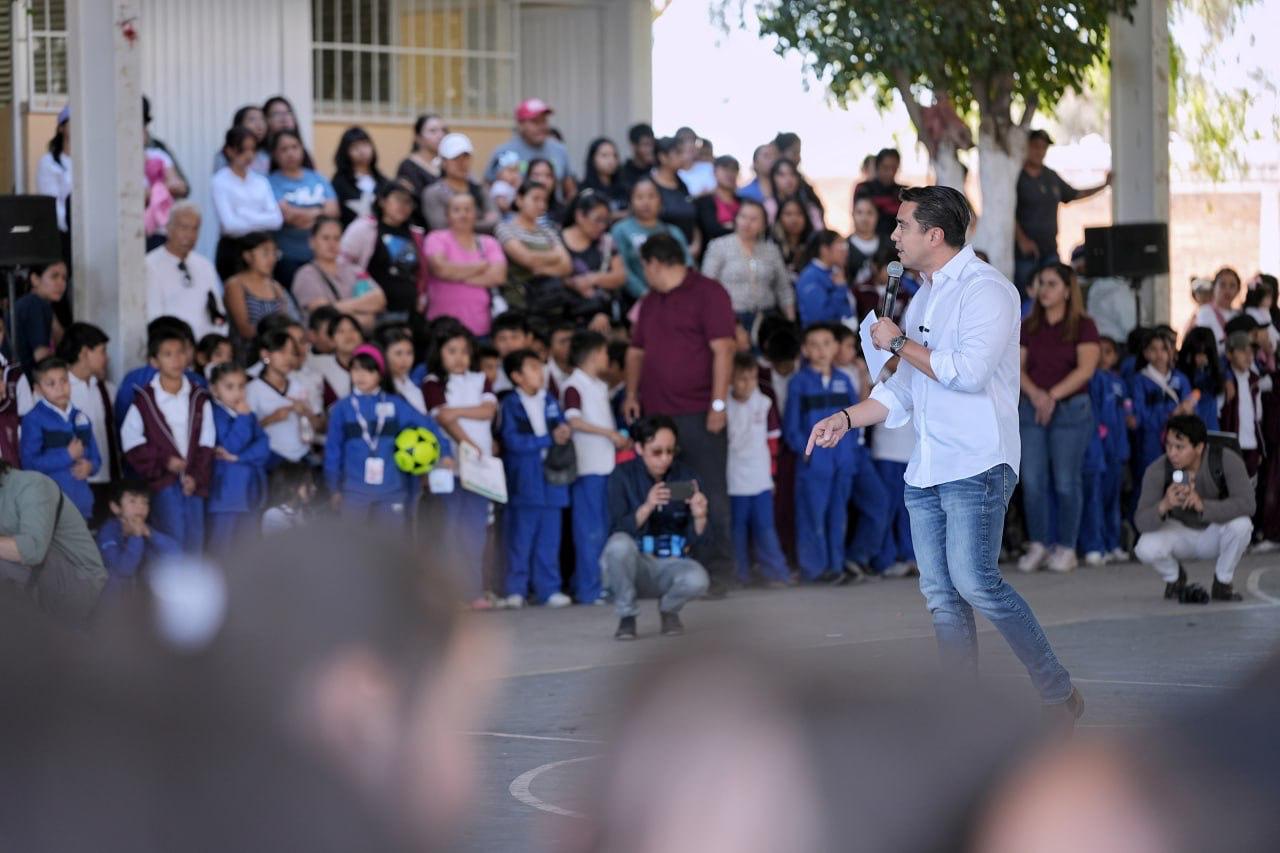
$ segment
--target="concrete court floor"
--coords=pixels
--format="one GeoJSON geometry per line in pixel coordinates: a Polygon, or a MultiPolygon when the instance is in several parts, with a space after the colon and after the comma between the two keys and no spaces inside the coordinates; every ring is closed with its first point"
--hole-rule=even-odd
{"type": "MultiPolygon", "coordinates": [[[[683,638],[659,637],[655,601],[642,601],[639,642],[621,644],[611,639],[616,620],[610,607],[575,607],[557,611],[538,609],[477,615],[495,621],[507,634],[512,657],[490,714],[471,734],[481,763],[479,794],[462,850],[479,852],[555,850],[557,841],[572,836],[581,819],[574,816],[584,774],[600,751],[607,704],[621,692],[636,665],[701,633],[738,625],[820,665],[847,669],[851,675],[937,667],[931,621],[914,580],[877,580],[847,588],[801,587],[787,590],[738,592],[723,601],[690,603],[683,615],[688,634],[683,638]]],[[[1088,701],[1082,731],[1138,726],[1212,697],[1233,686],[1280,645],[1280,554],[1245,557],[1234,583],[1246,600],[1236,604],[1182,605],[1161,599],[1163,585],[1152,570],[1135,563],[1081,569],[1069,574],[1021,575],[1006,565],[1006,578],[1029,600],[1055,648],[1088,701]]],[[[1035,699],[1024,671],[997,634],[979,617],[983,679],[1034,707],[1035,699]]],[[[1210,586],[1212,565],[1189,564],[1191,580],[1210,586]]]]}

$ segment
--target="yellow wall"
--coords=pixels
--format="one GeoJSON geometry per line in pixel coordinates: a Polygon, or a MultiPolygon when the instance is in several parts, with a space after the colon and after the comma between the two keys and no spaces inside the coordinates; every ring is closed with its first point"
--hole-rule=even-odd
{"type": "MultiPolygon", "coordinates": [[[[401,160],[408,154],[412,141],[412,122],[361,122],[360,126],[365,129],[373,140],[379,156],[379,168],[385,175],[392,176],[401,160]]],[[[471,139],[475,148],[473,159],[474,177],[479,178],[493,151],[498,145],[510,138],[513,130],[493,127],[470,127],[460,124],[452,124],[449,129],[467,134],[471,139]]],[[[313,157],[320,172],[327,175],[333,171],[333,158],[339,139],[350,123],[319,120],[313,124],[313,157]]]]}
{"type": "Polygon", "coordinates": [[[25,126],[27,177],[27,193],[34,193],[37,167],[40,159],[48,150],[48,143],[53,137],[57,128],[57,115],[52,113],[27,113],[25,126]]]}

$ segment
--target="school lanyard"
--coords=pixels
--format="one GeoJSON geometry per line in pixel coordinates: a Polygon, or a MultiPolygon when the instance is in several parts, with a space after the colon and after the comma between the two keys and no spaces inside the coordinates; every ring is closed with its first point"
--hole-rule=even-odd
{"type": "Polygon", "coordinates": [[[382,410],[382,405],[384,401],[384,395],[380,393],[374,408],[377,413],[377,421],[375,433],[371,436],[368,423],[360,411],[355,395],[351,396],[350,400],[357,422],[360,427],[363,441],[369,448],[371,452],[376,453],[378,446],[378,440],[381,436],[385,422],[386,416],[382,410]]]}

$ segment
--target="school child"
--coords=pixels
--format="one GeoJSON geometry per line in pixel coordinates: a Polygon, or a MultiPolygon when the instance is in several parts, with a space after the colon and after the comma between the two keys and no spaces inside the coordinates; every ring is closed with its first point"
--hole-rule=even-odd
{"type": "Polygon", "coordinates": [[[494,387],[501,373],[501,357],[496,348],[489,344],[481,344],[477,350],[476,359],[479,371],[483,374],[490,386],[494,387]]]}
{"type": "Polygon", "coordinates": [[[600,377],[608,384],[611,410],[616,424],[623,428],[627,426],[626,420],[623,416],[622,408],[625,397],[625,360],[628,343],[624,340],[611,340],[607,345],[607,367],[605,373],[600,377]]]}
{"type": "Polygon", "coordinates": [[[1213,330],[1205,327],[1195,327],[1187,334],[1177,355],[1176,364],[1178,370],[1187,377],[1193,390],[1198,393],[1198,401],[1194,413],[1200,417],[1210,432],[1219,430],[1219,415],[1224,393],[1224,382],[1223,359],[1219,354],[1218,343],[1213,330]]]}
{"type": "Polygon", "coordinates": [[[832,367],[838,346],[831,326],[815,325],[804,331],[802,353],[806,362],[789,381],[783,425],[784,438],[797,457],[796,497],[797,559],[805,581],[840,582],[843,578],[847,506],[856,465],[855,452],[858,442],[849,437],[833,448],[816,448],[809,459],[803,456],[811,429],[818,421],[855,402],[854,390],[848,376],[832,367]]]}
{"type": "Polygon", "coordinates": [[[316,490],[312,469],[307,463],[283,461],[274,468],[269,477],[270,495],[268,499],[268,507],[262,516],[261,531],[264,536],[303,526],[310,521],[310,509],[316,490]]]}
{"type": "MultiPolygon", "coordinates": [[[[148,352],[150,352],[152,341],[162,336],[182,341],[183,346],[183,374],[193,386],[207,389],[207,378],[194,368],[195,341],[190,325],[176,317],[162,315],[149,322],[147,326],[148,352]]],[[[132,404],[135,392],[152,381],[159,372],[149,357],[148,363],[131,370],[123,377],[117,392],[113,407],[117,428],[121,427],[132,404]]]]}
{"type": "Polygon", "coordinates": [[[393,389],[421,414],[427,414],[427,409],[420,385],[414,382],[411,377],[414,367],[414,341],[412,333],[408,326],[390,326],[380,331],[378,335],[379,343],[385,355],[388,371],[391,377],[393,389]]]}
{"type": "Polygon", "coordinates": [[[732,533],[738,579],[743,585],[751,581],[751,548],[752,544],[766,585],[773,588],[787,585],[790,579],[789,570],[779,542],[774,519],[773,470],[782,426],[773,403],[759,388],[759,369],[751,352],[739,352],[734,358],[730,397],[727,404],[728,455],[727,488],[730,501],[732,533]]]}
{"type": "Polygon", "coordinates": [[[548,391],[558,398],[562,397],[565,383],[575,368],[571,358],[571,345],[576,328],[572,320],[555,321],[548,334],[548,357],[546,361],[548,391]]]}
{"type": "Polygon", "coordinates": [[[197,343],[195,351],[195,369],[202,375],[208,378],[217,365],[234,361],[234,349],[230,338],[225,335],[214,333],[205,334],[197,343]]]}
{"type": "Polygon", "coordinates": [[[1194,413],[1199,397],[1193,393],[1188,378],[1172,367],[1173,355],[1167,338],[1158,330],[1150,330],[1143,340],[1141,360],[1137,364],[1130,387],[1136,430],[1136,451],[1132,454],[1136,481],[1140,482],[1142,473],[1164,452],[1162,440],[1165,424],[1170,416],[1194,413]]]}
{"type": "Polygon", "coordinates": [[[111,517],[100,528],[95,538],[108,574],[104,595],[134,587],[140,570],[147,562],[181,553],[181,547],[175,539],[149,524],[151,496],[146,483],[134,480],[124,480],[112,485],[107,501],[111,517]]]}
{"type": "Polygon", "coordinates": [[[569,360],[574,367],[562,386],[564,418],[572,429],[578,474],[570,490],[571,522],[575,560],[573,577],[574,595],[579,604],[594,604],[603,602],[600,561],[610,524],[607,501],[607,481],[615,467],[616,453],[629,446],[629,439],[618,431],[611,404],[609,388],[605,378],[608,368],[608,342],[604,336],[595,331],[582,331],[572,335],[569,360]]]}
{"type": "Polygon", "coordinates": [[[560,591],[559,553],[561,534],[561,511],[569,505],[569,487],[548,483],[542,463],[552,444],[563,445],[572,439],[572,429],[564,420],[560,404],[545,391],[544,365],[535,351],[525,348],[511,353],[504,358],[504,371],[516,387],[502,402],[500,409],[501,438],[508,490],[506,547],[508,561],[506,583],[507,607],[523,607],[531,580],[536,602],[553,607],[568,606],[572,600],[560,591]]]}
{"type": "Polygon", "coordinates": [[[393,390],[382,352],[372,345],[362,345],[353,352],[350,364],[351,394],[336,402],[330,410],[324,458],[324,469],[331,505],[346,518],[358,521],[373,519],[403,526],[407,520],[406,499],[413,478],[398,469],[394,461],[395,439],[405,428],[418,427],[429,429],[440,440],[442,464],[451,452],[448,438],[433,419],[418,412],[393,390]]]}
{"type": "Polygon", "coordinates": [[[269,471],[282,461],[298,462],[306,459],[310,451],[310,435],[322,422],[322,416],[313,414],[305,391],[294,378],[298,361],[296,342],[285,329],[277,329],[260,335],[258,343],[261,373],[246,385],[245,397],[250,409],[267,435],[272,455],[267,467],[269,471]]]}
{"type": "Polygon", "coordinates": [[[1226,345],[1228,372],[1228,392],[1222,409],[1221,426],[1224,431],[1235,433],[1250,477],[1256,477],[1262,465],[1264,454],[1262,425],[1263,417],[1262,395],[1273,390],[1272,376],[1262,376],[1255,359],[1254,345],[1248,333],[1237,331],[1228,335],[1226,345]]]}
{"type": "Polygon", "coordinates": [[[43,472],[55,481],[69,500],[81,513],[88,522],[93,516],[94,496],[86,480],[101,467],[101,459],[91,422],[86,414],[72,405],[68,365],[58,357],[48,357],[37,363],[32,373],[40,397],[29,413],[22,418],[20,444],[23,469],[43,472]]]}
{"type": "MultiPolygon", "coordinates": [[[[845,558],[846,578],[856,578],[861,575],[873,573],[872,566],[883,547],[886,532],[891,522],[891,501],[865,440],[865,433],[860,429],[856,437],[856,446],[853,451],[855,467],[850,493],[850,511],[857,516],[849,522],[853,527],[853,533],[848,539],[845,558]]],[[[860,402],[870,391],[873,383],[861,353],[857,338],[852,329],[842,324],[831,326],[838,343],[833,367],[846,374],[852,386],[854,403],[860,402]]],[[[891,564],[896,578],[904,571],[904,566],[891,564]]]]}
{"type": "MultiPolygon", "coordinates": [[[[471,370],[473,341],[467,329],[458,322],[437,324],[432,349],[428,359],[428,374],[420,390],[427,410],[456,443],[469,445],[484,456],[493,456],[493,423],[499,407],[489,380],[481,373],[471,370]]],[[[490,512],[490,500],[456,486],[454,492],[443,497],[444,514],[459,564],[468,574],[461,581],[475,609],[488,609],[492,604],[483,594],[483,564],[490,512]]]]}
{"type": "Polygon", "coordinates": [[[89,418],[102,461],[97,471],[90,476],[87,482],[94,496],[94,516],[90,525],[96,527],[109,517],[108,502],[111,483],[122,476],[121,466],[123,459],[112,401],[117,391],[106,379],[108,362],[107,349],[108,337],[100,328],[87,323],[75,322],[68,327],[58,347],[58,357],[68,364],[71,404],[89,418]]]}
{"type": "MultiPolygon", "coordinates": [[[[762,340],[763,357],[758,361],[760,387],[763,393],[771,399],[777,412],[785,413],[788,382],[799,368],[800,338],[792,325],[771,330],[762,340]]],[[[783,551],[793,565],[797,564],[795,559],[796,529],[795,519],[796,497],[795,488],[797,456],[784,441],[779,446],[774,477],[775,525],[783,551]]]]}
{"type": "Polygon", "coordinates": [[[312,310],[307,318],[307,327],[306,331],[311,352],[317,355],[328,355],[333,353],[335,348],[328,331],[330,325],[341,313],[337,308],[330,304],[318,306],[312,310]]]}
{"type": "MultiPolygon", "coordinates": [[[[21,468],[21,453],[19,445],[19,428],[22,416],[26,415],[35,404],[29,380],[22,365],[10,362],[0,351],[0,459],[15,468],[21,468]]],[[[3,348],[7,326],[7,318],[0,312],[0,350],[3,348]]]]}
{"type": "Polygon", "coordinates": [[[190,359],[190,342],[179,329],[168,327],[157,330],[149,342],[149,360],[157,372],[151,380],[132,389],[132,400],[121,428],[121,445],[128,463],[151,488],[155,527],[177,540],[183,549],[191,554],[203,550],[205,502],[209,492],[216,441],[216,430],[209,393],[189,379],[185,372],[190,359]]]}
{"type": "Polygon", "coordinates": [[[1121,494],[1124,467],[1129,463],[1130,447],[1126,420],[1132,407],[1128,394],[1128,387],[1119,374],[1120,351],[1117,342],[1103,336],[1100,340],[1100,361],[1088,388],[1097,428],[1085,456],[1084,505],[1079,543],[1087,565],[1099,565],[1109,560],[1123,561],[1128,559],[1128,553],[1121,546],[1121,494]]]}
{"type": "Polygon", "coordinates": [[[895,578],[905,577],[917,572],[910,525],[910,516],[905,504],[905,472],[915,447],[915,433],[912,424],[890,429],[881,424],[871,430],[870,451],[874,466],[885,492],[888,512],[880,549],[872,558],[871,567],[880,577],[895,578]]]}
{"type": "Polygon", "coordinates": [[[266,468],[271,456],[269,438],[252,412],[246,398],[246,377],[245,370],[232,362],[216,365],[210,377],[216,435],[216,443],[212,485],[207,505],[208,543],[210,552],[225,553],[240,539],[255,535],[258,524],[257,514],[265,498],[266,484],[266,468]]]}
{"type": "Polygon", "coordinates": [[[352,389],[350,369],[354,352],[365,343],[363,331],[357,320],[350,315],[340,314],[329,323],[328,334],[335,346],[331,355],[313,355],[305,363],[323,378],[322,407],[325,412],[337,401],[350,396],[352,389]]]}
{"type": "MultiPolygon", "coordinates": [[[[534,348],[535,341],[526,316],[518,311],[507,311],[495,317],[491,325],[491,336],[493,345],[500,360],[499,364],[500,368],[508,354],[525,349],[534,348]]],[[[493,385],[494,392],[500,401],[515,388],[504,370],[500,369],[493,385]]]]}

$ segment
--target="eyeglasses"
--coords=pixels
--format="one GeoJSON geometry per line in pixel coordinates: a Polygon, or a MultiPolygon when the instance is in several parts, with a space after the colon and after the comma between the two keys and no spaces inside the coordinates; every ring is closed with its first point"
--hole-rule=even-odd
{"type": "Polygon", "coordinates": [[[677,452],[677,448],[669,448],[661,447],[659,448],[647,448],[644,450],[644,454],[659,457],[675,456],[677,452]]]}
{"type": "Polygon", "coordinates": [[[183,279],[183,286],[189,288],[193,286],[193,280],[189,270],[184,260],[178,262],[177,268],[181,272],[183,279]]]}

